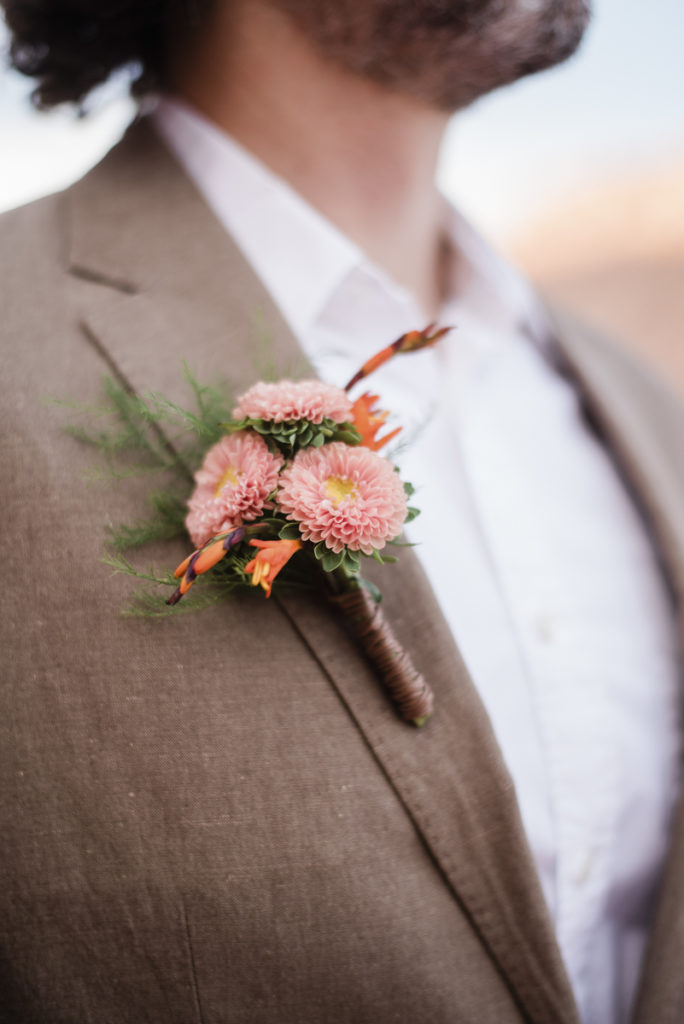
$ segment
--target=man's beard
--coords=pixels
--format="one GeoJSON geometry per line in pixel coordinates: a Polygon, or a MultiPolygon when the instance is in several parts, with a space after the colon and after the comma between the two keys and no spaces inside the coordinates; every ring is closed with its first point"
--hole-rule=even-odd
{"type": "Polygon", "coordinates": [[[569,57],[578,47],[589,18],[591,0],[270,0],[277,7],[288,14],[324,56],[361,75],[448,112],[466,106],[481,95],[524,76],[550,67],[569,57]]]}

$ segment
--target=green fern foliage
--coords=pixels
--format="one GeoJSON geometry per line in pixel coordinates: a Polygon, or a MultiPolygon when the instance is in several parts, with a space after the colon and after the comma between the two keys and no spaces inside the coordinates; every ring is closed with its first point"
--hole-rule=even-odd
{"type": "MultiPolygon", "coordinates": [[[[155,391],[139,396],[111,376],[104,377],[102,402],[88,405],[70,401],[57,403],[75,413],[80,422],[70,424],[65,428],[71,436],[93,449],[96,459],[89,473],[89,480],[101,484],[115,484],[130,477],[149,476],[156,480],[147,500],[147,513],[132,522],[116,523],[107,527],[105,562],[115,573],[124,574],[147,585],[134,595],[124,614],[149,618],[179,613],[165,604],[177,583],[172,574],[140,569],[126,555],[152,543],[186,537],[185,522],[187,502],[193,487],[193,474],[199,467],[206,452],[224,433],[221,423],[229,417],[234,404],[233,398],[225,384],[201,385],[186,363],[182,371],[192,398],[192,408],[184,408],[155,391]]],[[[197,610],[222,599],[238,586],[245,586],[249,581],[244,571],[250,549],[246,549],[243,557],[230,559],[211,574],[211,580],[201,578],[181,606],[182,611],[197,610]]]]}

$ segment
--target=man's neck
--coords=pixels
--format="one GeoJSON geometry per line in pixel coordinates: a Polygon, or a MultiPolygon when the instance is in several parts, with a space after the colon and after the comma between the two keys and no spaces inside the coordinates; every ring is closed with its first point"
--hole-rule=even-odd
{"type": "Polygon", "coordinates": [[[370,258],[410,290],[428,315],[436,312],[440,304],[443,257],[441,218],[443,203],[434,183],[435,167],[447,117],[325,62],[283,15],[257,0],[233,3],[217,5],[213,22],[175,80],[178,93],[260,158],[363,249],[370,258]]]}

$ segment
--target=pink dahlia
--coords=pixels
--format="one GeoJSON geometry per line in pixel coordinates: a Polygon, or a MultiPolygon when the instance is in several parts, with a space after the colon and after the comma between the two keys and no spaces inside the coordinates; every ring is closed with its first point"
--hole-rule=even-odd
{"type": "Polygon", "coordinates": [[[294,460],[281,474],[277,502],[289,519],[297,522],[303,538],[315,542],[324,541],[327,547],[338,553],[346,546],[370,554],[400,533],[407,513],[406,497],[400,478],[389,461],[366,448],[334,442],[317,449],[307,448],[299,451],[294,460]]]}
{"type": "Polygon", "coordinates": [[[352,404],[343,390],[316,380],[291,381],[285,380],[277,383],[269,383],[259,382],[253,386],[238,399],[238,404],[233,412],[233,417],[238,420],[245,417],[258,418],[275,422],[304,419],[319,425],[325,417],[340,423],[350,420],[352,413],[352,404]]]}
{"type": "Polygon", "coordinates": [[[186,526],[194,545],[199,548],[213,536],[259,517],[267,505],[268,495],[277,487],[279,471],[284,461],[271,453],[263,439],[254,432],[243,431],[222,437],[208,452],[201,468],[195,475],[196,487],[190,499],[186,526]]]}

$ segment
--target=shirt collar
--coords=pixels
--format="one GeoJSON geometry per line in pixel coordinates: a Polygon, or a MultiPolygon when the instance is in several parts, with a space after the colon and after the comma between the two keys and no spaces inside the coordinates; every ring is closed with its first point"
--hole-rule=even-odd
{"type": "MultiPolygon", "coordinates": [[[[302,339],[331,304],[344,298],[344,286],[362,279],[366,288],[382,293],[382,301],[409,316],[413,327],[424,317],[410,293],[369,260],[359,248],[283,180],[229,135],[177,98],[162,97],[153,115],[157,130],[252,265],[298,338],[302,339]]],[[[540,305],[526,281],[492,249],[459,212],[445,200],[445,234],[452,252],[445,316],[449,321],[478,319],[491,326],[490,338],[504,337],[507,329],[525,328],[532,336],[542,330],[538,321],[540,305]]]]}
{"type": "Polygon", "coordinates": [[[157,130],[252,265],[297,336],[308,330],[328,301],[352,270],[364,263],[363,253],[287,184],[234,139],[176,98],[163,97],[153,115],[157,130]]]}

